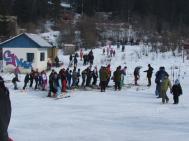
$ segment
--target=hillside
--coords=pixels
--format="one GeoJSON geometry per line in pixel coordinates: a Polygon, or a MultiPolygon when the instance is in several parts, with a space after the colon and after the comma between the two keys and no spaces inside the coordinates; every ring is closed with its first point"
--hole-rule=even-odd
{"type": "MultiPolygon", "coordinates": [[[[187,94],[188,90],[188,61],[182,64],[182,57],[180,56],[173,57],[171,52],[156,54],[146,50],[147,55],[142,53],[143,48],[141,44],[140,46],[126,46],[126,49],[124,53],[114,45],[116,52],[116,57],[112,58],[111,62],[106,62],[107,56],[102,54],[102,48],[93,50],[95,58],[94,65],[97,65],[99,69],[101,65],[111,64],[112,72],[118,65],[127,66],[128,68],[125,83],[125,87],[120,91],[115,91],[109,87],[105,93],[101,93],[99,89],[87,91],[79,90],[70,90],[67,94],[71,96],[70,98],[57,100],[47,97],[47,91],[35,91],[31,89],[27,89],[26,92],[18,91],[13,90],[12,84],[6,83],[9,88],[11,93],[12,109],[12,114],[11,123],[9,127],[9,134],[14,140],[25,141],[50,141],[54,140],[81,141],[113,141],[117,140],[122,141],[128,140],[141,141],[165,141],[169,140],[176,141],[178,140],[187,141],[189,135],[188,110],[189,106],[188,102],[189,98],[187,94]],[[167,93],[170,99],[170,103],[163,105],[160,99],[156,99],[155,94],[154,74],[153,73],[152,86],[149,88],[145,86],[147,85],[146,74],[142,71],[146,70],[149,63],[154,67],[154,73],[157,71],[160,66],[164,66],[170,75],[170,79],[173,80],[172,70],[171,67],[174,66],[174,77],[179,78],[183,89],[183,94],[180,98],[180,103],[177,105],[173,105],[172,94],[167,93]],[[137,66],[143,66],[140,72],[141,78],[140,76],[139,86],[130,86],[129,84],[133,83],[133,69],[137,66]]],[[[68,64],[69,56],[62,56],[60,51],[59,57],[64,63],[66,68],[68,64]]],[[[11,74],[0,74],[7,79],[11,79],[11,74]]],[[[24,76],[18,76],[23,81],[19,83],[19,87],[22,88],[24,76]]],[[[78,67],[82,69],[87,68],[82,66],[82,62],[79,61],[78,67]]],[[[112,80],[110,85],[113,85],[112,80]]]]}

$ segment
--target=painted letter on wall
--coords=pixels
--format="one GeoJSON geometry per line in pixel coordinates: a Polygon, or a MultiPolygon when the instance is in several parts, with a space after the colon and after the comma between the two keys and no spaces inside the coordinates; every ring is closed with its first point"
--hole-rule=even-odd
{"type": "Polygon", "coordinates": [[[28,62],[23,60],[23,58],[18,59],[18,57],[14,54],[10,52],[12,51],[6,50],[4,53],[4,60],[6,63],[6,65],[12,65],[16,67],[21,67],[25,69],[31,69],[32,67],[32,62],[28,62]]]}

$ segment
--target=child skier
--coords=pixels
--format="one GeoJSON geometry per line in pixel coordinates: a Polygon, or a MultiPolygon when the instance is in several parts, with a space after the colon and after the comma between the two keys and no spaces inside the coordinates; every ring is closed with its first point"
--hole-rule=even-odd
{"type": "Polygon", "coordinates": [[[179,102],[179,96],[182,95],[182,88],[178,79],[176,79],[174,84],[171,90],[172,95],[173,93],[173,97],[174,103],[172,104],[178,104],[179,102]]]}

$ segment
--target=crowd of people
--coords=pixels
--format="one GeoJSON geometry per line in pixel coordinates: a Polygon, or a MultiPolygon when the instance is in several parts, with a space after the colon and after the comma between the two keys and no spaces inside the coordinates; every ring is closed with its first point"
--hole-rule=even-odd
{"type": "MultiPolygon", "coordinates": [[[[27,86],[29,82],[29,87],[33,87],[33,82],[35,82],[34,90],[38,89],[43,90],[48,90],[48,97],[60,97],[61,93],[74,88],[84,88],[88,87],[97,88],[101,90],[101,92],[105,92],[111,79],[114,83],[114,90],[120,90],[123,86],[124,82],[124,78],[126,75],[127,66],[118,66],[112,74],[111,65],[109,64],[106,66],[101,66],[98,71],[98,67],[93,65],[94,57],[92,49],[89,53],[84,54],[82,48],[79,54],[75,53],[74,55],[70,55],[70,60],[68,68],[62,68],[58,73],[53,69],[50,74],[48,79],[46,71],[39,72],[38,69],[33,70],[25,75],[23,91],[27,86]],[[81,71],[77,66],[77,59],[79,57],[81,62],[82,60],[84,66],[89,65],[85,69],[81,71]],[[73,66],[73,70],[71,69],[73,66]]],[[[169,99],[166,94],[169,87],[170,91],[174,96],[174,104],[178,104],[179,100],[179,97],[182,93],[182,89],[179,83],[178,78],[172,88],[171,82],[169,79],[169,74],[166,72],[164,67],[160,67],[158,71],[156,72],[155,77],[156,88],[155,93],[158,98],[162,98],[162,103],[168,103],[169,99]]],[[[138,81],[140,78],[140,72],[141,66],[136,66],[133,73],[134,79],[134,85],[139,86],[138,81]]],[[[151,80],[153,73],[153,69],[149,63],[148,65],[148,69],[144,71],[148,74],[146,75],[148,82],[147,86],[150,87],[152,82],[151,80]]],[[[108,56],[114,56],[115,52],[111,47],[107,47],[108,49],[103,48],[103,54],[107,53],[108,56]]],[[[14,90],[18,89],[17,82],[20,82],[16,73],[15,76],[12,80],[12,82],[14,85],[14,90]]],[[[56,58],[57,62],[60,60],[56,58]]]]}
{"type": "MultiPolygon", "coordinates": [[[[101,66],[98,71],[98,67],[93,65],[94,57],[92,50],[87,54],[84,54],[81,49],[79,56],[76,52],[74,56],[70,55],[70,61],[68,69],[63,68],[57,73],[53,68],[48,78],[45,71],[31,70],[31,72],[26,74],[24,79],[24,83],[23,90],[25,90],[27,86],[33,88],[33,85],[35,90],[39,89],[43,91],[48,90],[48,97],[55,97],[59,98],[61,96],[62,92],[66,92],[71,89],[76,88],[84,88],[89,87],[101,89],[99,90],[104,93],[109,85],[111,79],[114,83],[114,91],[121,90],[124,85],[124,77],[126,76],[127,66],[118,66],[112,74],[111,65],[109,64],[106,66],[101,66]],[[77,58],[80,57],[80,61],[83,61],[83,66],[90,65],[83,70],[80,70],[77,65],[77,58]],[[73,70],[71,69],[73,66],[73,70]]],[[[155,74],[155,78],[156,88],[155,93],[157,97],[162,99],[162,103],[164,104],[169,102],[169,97],[168,99],[167,92],[168,88],[170,89],[170,93],[172,93],[174,102],[173,104],[179,104],[179,96],[182,95],[182,88],[178,79],[176,79],[172,87],[171,82],[169,78],[169,74],[166,72],[165,67],[161,66],[155,74]]],[[[8,136],[8,132],[7,131],[10,120],[11,114],[11,104],[9,96],[9,91],[7,87],[5,87],[4,80],[0,75],[0,114],[0,141],[12,141],[8,136]]],[[[152,82],[151,79],[153,74],[153,70],[154,70],[150,64],[148,64],[148,69],[144,71],[147,75],[148,82],[147,86],[150,87],[152,82]]],[[[138,81],[140,78],[140,72],[141,66],[137,66],[134,70],[133,74],[134,78],[134,85],[139,86],[138,81]]],[[[18,74],[15,72],[15,76],[12,80],[13,85],[15,90],[18,90],[17,82],[21,82],[18,78],[18,74]]],[[[108,56],[115,56],[115,50],[110,51],[103,49],[103,55],[106,51],[108,56]]],[[[60,59],[55,58],[56,63],[56,67],[60,67],[58,63],[60,59]]]]}

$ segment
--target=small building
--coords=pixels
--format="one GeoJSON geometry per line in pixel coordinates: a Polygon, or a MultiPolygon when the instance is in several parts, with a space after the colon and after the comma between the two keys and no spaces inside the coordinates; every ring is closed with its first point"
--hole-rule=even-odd
{"type": "Polygon", "coordinates": [[[3,67],[3,71],[13,72],[16,70],[22,73],[30,72],[32,68],[34,69],[38,69],[39,71],[46,70],[47,68],[48,54],[48,50],[50,50],[53,48],[51,44],[50,44],[40,36],[36,34],[23,33],[21,34],[16,36],[1,43],[0,44],[0,48],[2,48],[3,67]]]}
{"type": "Polygon", "coordinates": [[[72,44],[63,44],[63,49],[64,55],[66,55],[73,54],[76,50],[76,45],[72,44]]]}

